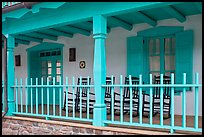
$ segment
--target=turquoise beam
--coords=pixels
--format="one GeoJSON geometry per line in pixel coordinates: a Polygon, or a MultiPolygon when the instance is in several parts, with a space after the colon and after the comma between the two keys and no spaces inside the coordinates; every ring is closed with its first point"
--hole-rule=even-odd
{"type": "Polygon", "coordinates": [[[14,95],[14,89],[12,87],[14,84],[15,75],[14,68],[14,52],[15,42],[15,38],[13,36],[9,35],[8,34],[7,42],[8,40],[7,49],[7,63],[8,61],[7,69],[9,73],[7,74],[8,78],[7,80],[8,84],[8,111],[6,115],[8,116],[12,116],[13,114],[11,113],[15,112],[15,108],[14,95]]]}
{"type": "Polygon", "coordinates": [[[194,2],[195,6],[196,6],[200,13],[202,13],[202,2],[194,2]]]}
{"type": "Polygon", "coordinates": [[[16,39],[15,42],[19,44],[28,45],[30,44],[30,41],[23,40],[19,39],[16,39]]]}
{"type": "Polygon", "coordinates": [[[114,24],[116,24],[125,29],[129,31],[131,31],[133,27],[133,25],[116,17],[113,16],[109,18],[110,22],[114,24]]]}
{"type": "Polygon", "coordinates": [[[106,78],[106,59],[105,46],[105,42],[107,31],[107,20],[104,16],[100,15],[97,15],[93,17],[93,38],[95,39],[94,56],[93,74],[94,76],[94,83],[95,99],[96,101],[94,105],[93,124],[95,126],[104,126],[106,125],[102,122],[105,120],[106,120],[106,105],[104,101],[105,97],[105,88],[102,88],[102,85],[105,84],[106,78]]]}
{"type": "Polygon", "coordinates": [[[55,28],[51,28],[49,29],[43,30],[43,32],[48,33],[49,35],[49,33],[59,36],[63,36],[71,38],[73,37],[73,34],[66,32],[58,30],[55,28]]]}
{"type": "Polygon", "coordinates": [[[155,20],[150,17],[139,11],[136,13],[138,18],[142,20],[152,26],[156,26],[157,24],[156,20],[155,20]]]}
{"type": "Polygon", "coordinates": [[[56,36],[51,35],[39,32],[33,32],[25,34],[27,35],[40,38],[47,39],[55,41],[57,41],[58,37],[56,36]]]}
{"type": "Polygon", "coordinates": [[[175,17],[178,21],[182,23],[182,22],[186,21],[186,17],[183,15],[173,7],[171,6],[167,6],[163,8],[167,13],[173,17],[175,17]]]}
{"type": "Polygon", "coordinates": [[[64,30],[74,33],[79,33],[86,36],[90,36],[91,32],[87,30],[76,27],[70,26],[63,26],[64,30]]]}
{"type": "Polygon", "coordinates": [[[44,39],[36,38],[32,37],[19,34],[20,35],[15,35],[14,37],[21,40],[30,41],[41,43],[43,40],[44,39]]]}

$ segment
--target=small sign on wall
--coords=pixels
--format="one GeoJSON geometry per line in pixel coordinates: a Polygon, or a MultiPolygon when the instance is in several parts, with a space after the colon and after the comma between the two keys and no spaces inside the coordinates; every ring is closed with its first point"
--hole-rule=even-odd
{"type": "Polygon", "coordinates": [[[79,65],[80,69],[84,69],[86,66],[86,65],[85,61],[80,61],[79,65]]]}
{"type": "Polygon", "coordinates": [[[76,61],[76,48],[69,48],[69,61],[72,62],[76,61]]]}
{"type": "Polygon", "coordinates": [[[15,66],[21,66],[21,59],[20,55],[15,55],[15,66]]]}

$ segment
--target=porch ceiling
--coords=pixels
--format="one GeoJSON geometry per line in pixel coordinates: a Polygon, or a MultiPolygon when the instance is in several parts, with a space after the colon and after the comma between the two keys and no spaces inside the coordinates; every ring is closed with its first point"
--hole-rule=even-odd
{"type": "MultiPolygon", "coordinates": [[[[202,3],[200,2],[186,2],[182,3],[178,3],[171,5],[161,7],[157,8],[153,8],[134,12],[112,16],[107,17],[108,34],[110,32],[112,28],[119,27],[121,27],[129,31],[132,30],[134,24],[145,23],[146,23],[154,27],[157,26],[157,21],[174,18],[178,20],[179,22],[183,22],[186,20],[186,16],[197,14],[202,14],[202,3]]],[[[44,40],[42,39],[47,39],[55,41],[57,41],[57,40],[59,36],[63,36],[71,38],[77,33],[82,35],[89,36],[92,34],[93,22],[91,19],[90,20],[78,23],[61,26],[42,30],[38,30],[38,31],[21,34],[19,34],[15,36],[16,40],[16,45],[21,44],[29,45],[31,41],[40,43],[44,40]]],[[[21,17],[19,18],[24,19],[25,19],[35,14],[39,16],[48,12],[53,12],[53,9],[54,8],[41,8],[38,12],[34,13],[30,11],[25,14],[21,17]]],[[[65,8],[67,4],[63,4],[63,5],[55,9],[54,10],[59,10],[65,8]]],[[[7,21],[14,21],[19,20],[16,18],[7,18],[7,21]]]]}

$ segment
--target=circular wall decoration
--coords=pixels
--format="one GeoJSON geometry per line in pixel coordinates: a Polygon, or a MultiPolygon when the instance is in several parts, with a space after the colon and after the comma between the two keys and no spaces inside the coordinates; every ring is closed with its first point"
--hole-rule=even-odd
{"type": "Polygon", "coordinates": [[[81,69],[84,69],[86,65],[85,61],[80,61],[79,66],[81,69]]]}

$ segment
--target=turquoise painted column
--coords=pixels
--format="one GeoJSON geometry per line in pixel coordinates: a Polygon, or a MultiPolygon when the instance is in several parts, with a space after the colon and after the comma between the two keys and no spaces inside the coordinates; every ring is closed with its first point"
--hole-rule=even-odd
{"type": "Polygon", "coordinates": [[[13,36],[9,35],[8,34],[7,42],[8,40],[7,45],[7,63],[8,61],[7,65],[8,75],[7,73],[8,78],[7,83],[8,81],[8,111],[6,115],[10,116],[14,114],[11,113],[15,111],[14,95],[14,89],[10,87],[14,85],[14,74],[15,76],[14,71],[14,54],[15,40],[13,36]]]}
{"type": "Polygon", "coordinates": [[[100,86],[104,84],[105,84],[106,74],[106,64],[105,45],[105,41],[107,30],[107,22],[106,18],[101,15],[97,15],[93,17],[93,38],[95,39],[94,56],[94,64],[93,68],[94,80],[95,100],[96,100],[94,105],[93,124],[95,126],[105,126],[105,123],[104,125],[103,120],[106,120],[106,106],[104,102],[105,94],[105,89],[100,86]]]}

